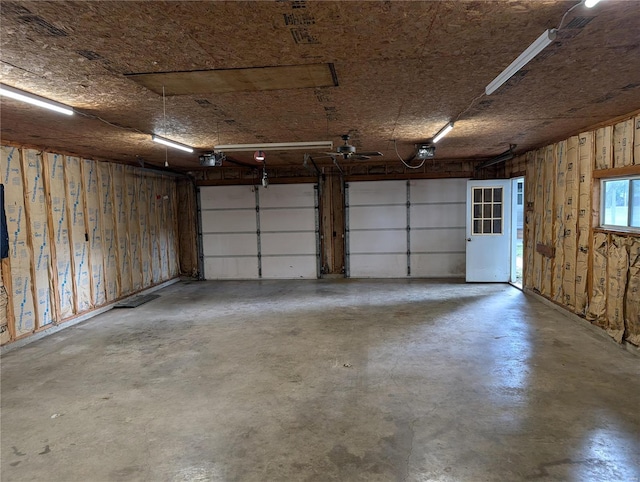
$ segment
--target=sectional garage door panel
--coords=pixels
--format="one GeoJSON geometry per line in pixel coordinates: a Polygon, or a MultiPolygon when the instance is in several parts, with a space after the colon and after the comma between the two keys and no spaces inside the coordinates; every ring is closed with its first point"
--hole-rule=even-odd
{"type": "Polygon", "coordinates": [[[201,225],[202,231],[202,251],[204,259],[204,279],[254,279],[259,277],[257,221],[255,192],[248,186],[213,186],[200,188],[201,225]]]}
{"type": "Polygon", "coordinates": [[[250,256],[257,257],[257,245],[255,233],[232,233],[228,234],[203,234],[203,253],[205,257],[218,256],[229,256],[233,257],[246,256],[250,256]]]}
{"type": "Polygon", "coordinates": [[[351,270],[351,277],[358,278],[401,278],[406,277],[407,271],[407,258],[406,254],[389,254],[359,255],[355,254],[350,256],[351,270]],[[353,269],[354,265],[356,268],[355,274],[353,269]]]}
{"type": "Polygon", "coordinates": [[[350,205],[349,212],[350,230],[364,230],[397,229],[406,230],[406,204],[400,205],[354,206],[350,205]]]}
{"type": "Polygon", "coordinates": [[[396,231],[352,231],[350,234],[350,241],[352,245],[357,247],[359,251],[352,255],[366,253],[370,254],[385,253],[401,253],[406,256],[407,237],[405,229],[396,231]]]}
{"type": "Polygon", "coordinates": [[[309,279],[313,279],[317,278],[317,265],[314,257],[304,255],[300,256],[289,256],[283,257],[262,257],[262,265],[263,277],[267,277],[273,279],[293,279],[298,278],[309,279]]]}
{"type": "Polygon", "coordinates": [[[406,197],[406,181],[374,181],[370,182],[355,182],[349,183],[349,206],[372,205],[392,205],[396,204],[405,205],[407,200],[406,197]]]}
{"type": "Polygon", "coordinates": [[[465,203],[455,204],[436,204],[420,205],[411,203],[411,228],[441,228],[464,227],[465,223],[465,203]]]}
{"type": "Polygon", "coordinates": [[[258,278],[258,265],[256,257],[204,257],[204,269],[205,279],[254,279],[258,278]]]}
{"type": "Polygon", "coordinates": [[[448,229],[426,229],[422,230],[414,229],[411,233],[411,253],[427,252],[429,253],[440,252],[464,252],[466,248],[465,245],[465,228],[450,228],[448,229]]]}
{"type": "Polygon", "coordinates": [[[388,278],[405,277],[407,273],[407,214],[406,210],[407,196],[406,181],[385,181],[383,182],[357,182],[349,183],[348,192],[348,205],[349,273],[351,277],[373,277],[388,278]]]}
{"type": "Polygon", "coordinates": [[[278,256],[291,255],[300,256],[298,255],[311,256],[315,261],[316,249],[316,239],[315,232],[297,232],[293,233],[265,233],[261,234],[261,242],[262,252],[278,256]]]}
{"type": "Polygon", "coordinates": [[[441,204],[451,202],[455,203],[466,202],[466,179],[440,179],[436,180],[418,180],[410,181],[410,198],[412,204],[430,203],[431,204],[441,204]]]}
{"type": "Polygon", "coordinates": [[[255,206],[250,210],[239,210],[235,209],[229,210],[220,209],[212,210],[202,210],[202,224],[204,233],[250,232],[256,235],[256,215],[255,206]]]}
{"type": "Polygon", "coordinates": [[[260,212],[260,216],[261,232],[294,232],[299,231],[315,233],[315,208],[267,208],[261,207],[260,212]]]}
{"type": "Polygon", "coordinates": [[[261,209],[274,208],[283,207],[281,208],[304,207],[314,208],[315,204],[315,189],[313,184],[299,184],[295,185],[271,185],[266,189],[260,189],[260,205],[261,209]]]}
{"type": "Polygon", "coordinates": [[[412,277],[445,278],[464,278],[465,274],[466,259],[464,253],[433,253],[429,254],[412,254],[411,259],[411,269],[412,277]]]}
{"type": "Polygon", "coordinates": [[[251,209],[255,210],[255,188],[251,186],[214,186],[210,187],[200,187],[200,205],[202,210],[213,209],[251,209]]]}
{"type": "Polygon", "coordinates": [[[262,278],[317,278],[317,268],[316,191],[311,183],[297,185],[272,185],[259,191],[260,215],[260,235],[262,278]]]}

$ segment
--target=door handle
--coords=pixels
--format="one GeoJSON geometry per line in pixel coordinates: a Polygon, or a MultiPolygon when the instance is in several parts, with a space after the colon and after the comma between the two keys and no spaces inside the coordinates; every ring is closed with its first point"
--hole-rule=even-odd
{"type": "Polygon", "coordinates": [[[472,240],[470,237],[466,239],[468,241],[466,242],[471,242],[472,240]]]}

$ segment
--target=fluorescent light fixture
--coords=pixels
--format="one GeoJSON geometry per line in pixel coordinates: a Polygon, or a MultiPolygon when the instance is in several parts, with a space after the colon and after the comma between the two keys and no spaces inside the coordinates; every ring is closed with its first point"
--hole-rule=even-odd
{"type": "Polygon", "coordinates": [[[154,134],[151,139],[155,142],[187,152],[192,153],[194,149],[189,146],[158,136],[154,134]]]}
{"type": "Polygon", "coordinates": [[[333,141],[314,141],[312,142],[295,142],[273,143],[251,144],[236,144],[220,145],[214,146],[214,151],[219,152],[269,151],[298,150],[329,150],[333,148],[333,141]]]}
{"type": "Polygon", "coordinates": [[[74,113],[72,108],[66,105],[17,89],[0,83],[0,95],[4,96],[27,103],[48,109],[71,116],[74,113]]]}
{"type": "Polygon", "coordinates": [[[556,36],[556,29],[548,29],[537,39],[500,74],[490,83],[486,86],[485,91],[486,95],[490,95],[498,89],[517,72],[555,40],[556,36]]]}
{"type": "Polygon", "coordinates": [[[600,0],[585,0],[584,3],[585,7],[590,8],[594,7],[600,0]]]}
{"type": "Polygon", "coordinates": [[[454,122],[449,122],[436,134],[432,141],[435,144],[445,136],[452,130],[454,126],[454,122]]]}

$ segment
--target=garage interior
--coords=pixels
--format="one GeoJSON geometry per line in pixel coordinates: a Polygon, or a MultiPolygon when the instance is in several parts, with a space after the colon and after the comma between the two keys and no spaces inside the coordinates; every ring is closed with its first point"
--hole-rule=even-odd
{"type": "Polygon", "coordinates": [[[524,1],[330,2],[280,0],[259,2],[3,1],[0,5],[0,147],[2,251],[0,298],[2,480],[108,481],[115,480],[443,480],[640,480],[640,42],[640,11],[633,1],[524,1]],[[508,65],[531,50],[538,50],[509,72],[508,65]],[[54,103],[58,113],[22,100],[54,103]]]}

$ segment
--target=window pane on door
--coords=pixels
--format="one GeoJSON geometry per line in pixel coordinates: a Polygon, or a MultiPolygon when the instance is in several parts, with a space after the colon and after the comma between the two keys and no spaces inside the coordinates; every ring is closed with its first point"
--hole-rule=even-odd
{"type": "Polygon", "coordinates": [[[502,214],[503,212],[503,188],[474,188],[472,189],[473,207],[472,205],[473,220],[473,234],[502,234],[503,224],[502,214]]]}

